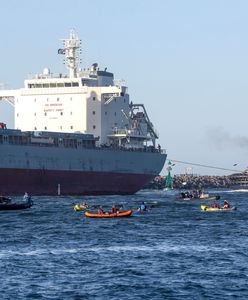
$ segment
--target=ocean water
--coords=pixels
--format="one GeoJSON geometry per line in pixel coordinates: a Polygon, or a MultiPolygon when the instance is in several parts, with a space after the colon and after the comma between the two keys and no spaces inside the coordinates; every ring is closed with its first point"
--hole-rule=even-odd
{"type": "Polygon", "coordinates": [[[33,197],[34,205],[31,209],[19,211],[0,211],[0,299],[114,299],[248,299],[248,193],[231,191],[219,191],[222,199],[226,199],[239,209],[231,212],[200,212],[200,205],[207,202],[192,202],[176,201],[176,192],[143,191],[131,196],[78,197],[33,197]],[[134,209],[144,200],[151,209],[148,213],[134,213],[130,218],[100,219],[86,218],[82,212],[73,211],[74,203],[85,201],[92,205],[100,204],[106,209],[110,208],[113,202],[134,209]]]}

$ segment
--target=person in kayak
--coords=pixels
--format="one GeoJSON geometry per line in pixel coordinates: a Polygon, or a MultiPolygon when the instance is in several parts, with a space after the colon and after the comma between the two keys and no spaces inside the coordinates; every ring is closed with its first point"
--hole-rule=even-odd
{"type": "Polygon", "coordinates": [[[230,204],[226,201],[228,200],[224,200],[223,208],[226,209],[231,207],[230,204]]]}
{"type": "Polygon", "coordinates": [[[147,207],[143,201],[138,209],[138,211],[147,211],[147,207]]]}

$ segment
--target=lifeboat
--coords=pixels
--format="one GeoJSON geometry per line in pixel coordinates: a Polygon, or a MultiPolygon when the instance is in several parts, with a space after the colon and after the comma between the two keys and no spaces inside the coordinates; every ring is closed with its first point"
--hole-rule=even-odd
{"type": "Polygon", "coordinates": [[[0,206],[0,210],[17,210],[30,208],[33,204],[33,200],[32,202],[31,198],[30,196],[26,202],[16,203],[12,203],[11,201],[7,203],[1,203],[0,206]]]}
{"type": "Polygon", "coordinates": [[[126,210],[128,211],[123,211],[115,213],[103,213],[101,214],[89,212],[90,211],[85,212],[85,216],[87,217],[96,218],[108,218],[123,217],[127,217],[131,215],[132,214],[132,210],[126,210]]]}

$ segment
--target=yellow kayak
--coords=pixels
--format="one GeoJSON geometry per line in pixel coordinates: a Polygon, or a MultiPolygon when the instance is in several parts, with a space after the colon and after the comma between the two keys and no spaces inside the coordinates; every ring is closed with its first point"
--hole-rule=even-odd
{"type": "Polygon", "coordinates": [[[209,207],[205,205],[201,205],[201,210],[204,211],[231,211],[236,210],[236,207],[226,208],[219,208],[209,207]]]}

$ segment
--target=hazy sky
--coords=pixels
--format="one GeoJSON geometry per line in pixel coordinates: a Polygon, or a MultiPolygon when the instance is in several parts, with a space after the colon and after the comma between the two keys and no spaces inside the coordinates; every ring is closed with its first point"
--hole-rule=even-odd
{"type": "MultiPolygon", "coordinates": [[[[0,57],[0,83],[4,83],[7,88],[21,88],[28,73],[41,73],[44,67],[49,67],[53,73],[65,72],[61,56],[57,55],[57,49],[63,46],[60,39],[68,37],[70,28],[75,28],[83,41],[82,67],[87,67],[97,61],[102,69],[106,67],[115,74],[115,79],[124,79],[129,89],[130,99],[135,103],[144,103],[153,123],[160,134],[159,144],[167,150],[169,158],[176,160],[215,166],[231,169],[242,170],[248,166],[248,135],[247,128],[248,94],[247,90],[248,74],[248,1],[208,0],[170,0],[129,0],[123,1],[111,0],[67,1],[59,0],[25,1],[1,0],[0,34],[1,38],[0,57]]],[[[6,104],[0,104],[0,120],[7,121],[8,127],[12,127],[11,108],[6,104]]],[[[229,172],[192,166],[194,174],[231,174],[229,172]]],[[[187,165],[176,163],[173,173],[184,173],[187,165]]]]}

